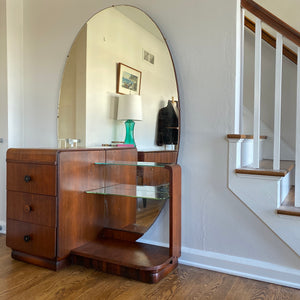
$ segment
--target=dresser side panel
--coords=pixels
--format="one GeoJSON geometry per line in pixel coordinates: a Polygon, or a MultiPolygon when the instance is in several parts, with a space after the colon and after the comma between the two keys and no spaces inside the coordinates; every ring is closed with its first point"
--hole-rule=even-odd
{"type": "Polygon", "coordinates": [[[58,260],[68,256],[71,250],[89,241],[96,239],[103,227],[104,203],[102,195],[88,195],[85,191],[103,187],[104,183],[104,166],[95,165],[95,162],[105,162],[105,150],[100,150],[96,151],[87,149],[86,151],[64,151],[59,153],[58,166],[58,237],[57,241],[58,247],[57,252],[58,260]]]}

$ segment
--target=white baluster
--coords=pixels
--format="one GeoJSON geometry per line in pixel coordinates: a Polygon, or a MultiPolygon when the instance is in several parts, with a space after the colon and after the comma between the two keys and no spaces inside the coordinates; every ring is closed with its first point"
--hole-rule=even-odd
{"type": "Polygon", "coordinates": [[[277,33],[276,48],[276,55],[275,78],[275,92],[274,115],[274,145],[273,152],[273,170],[280,170],[280,146],[281,124],[281,113],[282,81],[282,56],[283,42],[283,38],[281,34],[277,33]]]}
{"type": "Polygon", "coordinates": [[[298,47],[298,51],[297,72],[297,99],[296,120],[296,145],[295,164],[295,205],[296,207],[300,207],[300,135],[300,84],[300,47],[298,47]]]}
{"type": "Polygon", "coordinates": [[[253,141],[253,165],[255,168],[259,168],[260,146],[259,144],[260,140],[260,112],[261,90],[261,20],[257,18],[256,20],[255,35],[255,61],[254,84],[254,108],[253,141]]]}
{"type": "Polygon", "coordinates": [[[243,133],[243,94],[242,89],[243,91],[243,77],[244,43],[244,8],[241,9],[239,1],[237,1],[237,9],[236,36],[237,34],[236,43],[236,67],[235,90],[235,108],[234,129],[234,133],[241,134],[243,133]]]}
{"type": "Polygon", "coordinates": [[[241,45],[240,56],[241,54],[240,61],[241,59],[240,68],[240,133],[243,133],[244,128],[243,121],[243,105],[244,107],[243,100],[243,95],[244,83],[243,85],[244,77],[244,38],[245,18],[245,11],[243,8],[241,11],[241,45]]]}

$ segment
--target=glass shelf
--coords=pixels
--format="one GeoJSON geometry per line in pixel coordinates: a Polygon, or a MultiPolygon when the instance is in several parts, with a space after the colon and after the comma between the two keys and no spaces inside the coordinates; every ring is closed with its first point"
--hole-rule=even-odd
{"type": "Polygon", "coordinates": [[[109,163],[97,162],[94,164],[99,165],[119,165],[132,166],[149,167],[165,167],[166,165],[170,165],[173,163],[165,163],[149,162],[137,161],[139,162],[131,161],[116,161],[109,163]]]}
{"type": "Polygon", "coordinates": [[[169,198],[169,184],[167,184],[156,186],[147,186],[137,185],[123,184],[115,185],[98,189],[86,191],[86,193],[93,194],[108,195],[123,196],[137,198],[141,198],[157,200],[165,200],[169,198]]]}

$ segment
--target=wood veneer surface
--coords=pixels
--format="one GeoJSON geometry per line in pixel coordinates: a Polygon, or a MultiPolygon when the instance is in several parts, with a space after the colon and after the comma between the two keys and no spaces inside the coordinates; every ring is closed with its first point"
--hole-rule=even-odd
{"type": "Polygon", "coordinates": [[[56,196],[56,166],[53,165],[43,164],[19,163],[7,162],[7,189],[13,191],[32,193],[56,196]],[[25,176],[30,176],[28,182],[25,181],[25,176]]]}
{"type": "Polygon", "coordinates": [[[14,250],[20,251],[29,254],[47,258],[51,259],[55,258],[56,253],[55,249],[56,239],[56,232],[55,228],[46,226],[39,225],[13,220],[7,219],[7,245],[14,250]],[[28,241],[23,240],[26,235],[30,238],[28,241]]]}
{"type": "MultiPolygon", "coordinates": [[[[181,238],[180,233],[180,188],[181,184],[180,169],[179,165],[169,165],[165,167],[169,174],[170,188],[170,244],[170,248],[165,248],[115,239],[99,239],[101,247],[97,246],[90,241],[96,240],[103,228],[108,227],[119,229],[136,225],[136,199],[129,197],[95,195],[84,193],[86,191],[117,183],[136,184],[136,167],[132,166],[108,165],[96,165],[95,162],[137,161],[137,150],[132,148],[123,150],[106,149],[78,151],[64,151],[56,150],[55,163],[51,164],[51,159],[55,157],[52,152],[48,163],[38,161],[34,164],[34,154],[38,155],[42,161],[42,150],[30,152],[30,150],[25,151],[31,159],[28,159],[14,150],[8,163],[8,177],[12,178],[18,175],[18,170],[22,170],[20,182],[9,181],[8,188],[13,191],[14,199],[27,211],[34,207],[26,202],[33,200],[36,194],[44,194],[57,195],[57,219],[55,213],[52,222],[52,227],[33,224],[41,222],[37,217],[27,220],[20,211],[14,218],[27,221],[23,222],[8,219],[8,231],[7,245],[13,249],[12,257],[29,262],[39,264],[38,259],[34,262],[33,255],[46,258],[41,265],[51,267],[53,262],[48,259],[55,259],[54,266],[64,265],[71,251],[79,260],[83,257],[90,258],[91,265],[97,264],[94,268],[152,283],[157,282],[172,271],[177,266],[180,253],[181,238]],[[25,197],[20,201],[14,198],[20,194],[16,191],[35,193],[31,198],[25,197]],[[52,184],[45,181],[47,171],[51,176],[52,184]],[[30,180],[24,180],[24,175],[29,170],[30,180]],[[44,186],[52,186],[49,190],[43,190],[44,186]],[[35,183],[27,188],[27,183],[35,183]],[[14,157],[17,162],[12,162],[14,157]],[[23,158],[26,163],[22,162],[23,158]]],[[[130,235],[130,239],[141,236],[135,231],[130,235]]],[[[56,210],[56,204],[54,200],[52,210],[56,210]]]]}
{"type": "Polygon", "coordinates": [[[59,192],[58,199],[59,216],[58,223],[58,257],[63,258],[67,256],[71,250],[97,238],[98,235],[104,227],[121,228],[129,224],[135,223],[136,217],[136,200],[129,197],[119,197],[88,194],[85,191],[99,188],[124,181],[127,183],[135,183],[136,173],[136,168],[131,166],[121,166],[115,165],[111,166],[101,165],[96,165],[95,162],[136,161],[137,155],[136,149],[131,148],[129,149],[107,149],[79,151],[62,151],[59,155],[59,163],[58,188],[59,192]]]}
{"type": "Polygon", "coordinates": [[[23,148],[21,152],[20,149],[12,148],[8,149],[6,158],[7,162],[13,161],[15,162],[19,161],[23,163],[32,163],[36,164],[38,163],[55,165],[57,162],[57,149],[25,149],[23,148]]]}
{"type": "MultiPolygon", "coordinates": [[[[159,185],[169,183],[169,174],[167,170],[163,168],[159,167],[138,167],[138,173],[140,182],[139,183],[143,185],[159,185]]],[[[165,163],[176,163],[178,152],[176,151],[138,151],[138,161],[150,162],[165,163]]]]}
{"type": "Polygon", "coordinates": [[[7,218],[31,223],[53,227],[56,227],[56,197],[50,196],[10,191],[7,191],[7,218]]]}
{"type": "Polygon", "coordinates": [[[104,170],[93,163],[98,162],[105,162],[105,150],[102,151],[85,151],[63,152],[59,154],[59,181],[58,185],[59,189],[58,199],[58,246],[57,257],[63,258],[70,254],[70,250],[83,244],[90,240],[95,239],[103,227],[104,205],[103,198],[92,195],[88,195],[84,191],[104,186],[104,170]]]}
{"type": "Polygon", "coordinates": [[[220,273],[183,265],[179,265],[173,272],[156,284],[152,285],[105,273],[86,268],[82,266],[74,265],[56,272],[11,259],[11,250],[5,244],[5,235],[0,235],[0,261],[1,265],[0,272],[0,299],[43,299],[54,300],[61,299],[101,299],[112,300],[116,299],[121,300],[133,299],[139,300],[148,299],[159,300],[176,299],[209,299],[213,300],[236,299],[248,300],[253,299],[267,300],[271,299],[284,300],[297,300],[300,296],[300,291],[296,289],[220,273]]]}
{"type": "Polygon", "coordinates": [[[170,199],[173,199],[169,203],[169,227],[170,225],[169,232],[170,256],[177,257],[181,257],[181,166],[177,165],[166,165],[166,169],[169,171],[170,181],[170,186],[169,190],[170,194],[170,199]]]}
{"type": "Polygon", "coordinates": [[[110,263],[114,263],[123,266],[142,269],[143,270],[157,270],[168,264],[170,260],[168,248],[160,247],[142,243],[111,239],[99,239],[88,243],[78,248],[72,250],[71,254],[89,258],[110,263]]]}
{"type": "MultiPolygon", "coordinates": [[[[119,229],[136,222],[136,199],[134,198],[121,196],[114,196],[105,196],[105,206],[106,210],[105,221],[105,226],[119,229]]],[[[105,170],[105,185],[107,186],[119,184],[129,184],[136,185],[136,166],[112,165],[109,166],[102,166],[105,170]]],[[[106,155],[105,160],[108,163],[112,163],[120,161],[133,162],[137,162],[137,153],[136,149],[119,149],[106,151],[106,155]]]]}

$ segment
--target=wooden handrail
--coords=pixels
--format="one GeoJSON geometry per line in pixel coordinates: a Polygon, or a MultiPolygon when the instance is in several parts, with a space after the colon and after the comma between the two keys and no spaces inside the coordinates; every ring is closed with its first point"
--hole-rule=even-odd
{"type": "MultiPolygon", "coordinates": [[[[297,55],[295,52],[285,45],[283,45],[283,55],[284,55],[294,63],[297,64],[297,55]]],[[[272,35],[263,29],[262,32],[262,39],[272,46],[272,47],[276,48],[276,38],[272,35]]],[[[247,28],[254,32],[255,32],[255,22],[245,16],[245,20],[244,23],[247,28]]]]}
{"type": "Polygon", "coordinates": [[[282,34],[282,35],[290,40],[300,47],[300,32],[299,32],[280,19],[264,8],[252,0],[241,0],[241,6],[253,14],[257,17],[263,22],[267,24],[273,28],[273,29],[282,34]]]}

